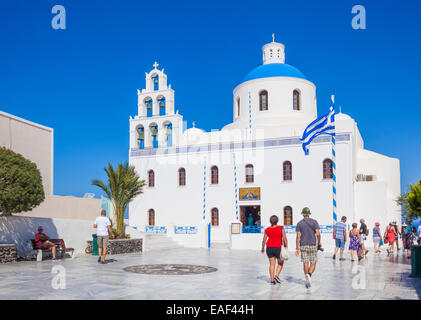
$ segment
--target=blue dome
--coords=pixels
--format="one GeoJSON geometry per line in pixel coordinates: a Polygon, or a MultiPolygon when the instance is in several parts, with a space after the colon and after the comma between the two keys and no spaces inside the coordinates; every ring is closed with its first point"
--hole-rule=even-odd
{"type": "Polygon", "coordinates": [[[252,70],[252,71],[247,74],[243,81],[244,82],[251,80],[270,77],[291,77],[304,79],[307,80],[303,73],[296,68],[290,65],[282,63],[271,63],[269,64],[262,65],[252,70]]]}

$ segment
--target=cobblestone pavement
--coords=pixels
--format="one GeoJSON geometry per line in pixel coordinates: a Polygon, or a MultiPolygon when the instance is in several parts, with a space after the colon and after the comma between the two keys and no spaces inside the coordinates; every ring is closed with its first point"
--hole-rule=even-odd
{"type": "Polygon", "coordinates": [[[290,259],[286,262],[280,277],[282,284],[274,286],[269,284],[268,263],[266,256],[257,251],[221,249],[187,249],[183,248],[144,253],[107,256],[108,264],[102,265],[97,263],[97,257],[83,256],[54,262],[50,260],[39,262],[22,262],[0,265],[0,299],[238,299],[242,300],[269,299],[410,299],[420,300],[421,296],[421,279],[408,278],[411,270],[410,260],[405,258],[402,253],[389,257],[385,253],[375,256],[370,252],[367,258],[360,262],[351,262],[348,254],[345,261],[333,260],[330,253],[319,253],[319,262],[312,278],[312,288],[306,289],[300,259],[290,254],[290,259]],[[142,274],[124,271],[123,268],[145,264],[182,264],[206,266],[217,268],[216,272],[197,274],[166,275],[142,274]],[[65,289],[55,289],[64,283],[57,280],[57,276],[64,275],[65,272],[65,289]]]}

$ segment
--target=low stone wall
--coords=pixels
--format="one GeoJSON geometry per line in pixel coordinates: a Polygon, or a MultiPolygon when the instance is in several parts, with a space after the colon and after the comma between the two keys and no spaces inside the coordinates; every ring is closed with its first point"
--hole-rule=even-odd
{"type": "MultiPolygon", "coordinates": [[[[107,254],[113,255],[114,254],[122,254],[127,253],[142,252],[143,250],[143,239],[110,239],[108,244],[106,248],[107,252],[107,254]]],[[[91,240],[87,242],[87,247],[85,252],[88,254],[92,254],[92,249],[93,241],[91,240]]]]}
{"type": "Polygon", "coordinates": [[[17,249],[15,244],[0,244],[0,263],[4,263],[15,262],[17,261],[17,249]]]}

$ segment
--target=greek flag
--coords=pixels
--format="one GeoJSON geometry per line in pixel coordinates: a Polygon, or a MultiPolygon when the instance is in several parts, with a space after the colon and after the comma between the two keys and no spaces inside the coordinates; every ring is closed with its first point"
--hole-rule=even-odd
{"type": "Polygon", "coordinates": [[[304,131],[302,138],[300,138],[305,155],[308,155],[309,153],[308,145],[313,141],[313,139],[320,135],[326,134],[327,135],[335,136],[335,116],[334,118],[335,111],[335,107],[336,106],[332,105],[328,113],[318,118],[308,125],[304,131]]]}

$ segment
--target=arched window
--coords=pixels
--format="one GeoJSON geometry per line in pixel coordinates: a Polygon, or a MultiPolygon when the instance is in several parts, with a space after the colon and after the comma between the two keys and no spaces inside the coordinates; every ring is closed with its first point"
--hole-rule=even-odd
{"type": "Polygon", "coordinates": [[[283,180],[286,181],[291,181],[292,179],[292,165],[290,161],[285,161],[283,164],[283,180]]]}
{"type": "Polygon", "coordinates": [[[290,206],[286,206],[285,208],[284,206],[284,225],[287,226],[293,225],[293,221],[292,208],[290,206]]]}
{"type": "Polygon", "coordinates": [[[161,116],[166,114],[166,102],[165,97],[163,97],[158,100],[159,108],[159,115],[161,116]]]}
{"type": "Polygon", "coordinates": [[[155,177],[154,172],[153,170],[149,170],[148,173],[148,187],[154,187],[155,185],[155,177]]]}
{"type": "Polygon", "coordinates": [[[301,100],[300,91],[296,89],[293,92],[293,110],[300,110],[301,108],[301,100]]]}
{"type": "Polygon", "coordinates": [[[216,166],[212,166],[211,169],[211,184],[218,184],[219,182],[219,178],[218,167],[216,166]]]}
{"type": "Polygon", "coordinates": [[[159,77],[158,75],[154,75],[152,78],[153,82],[154,90],[155,91],[159,90],[159,77]]]}
{"type": "Polygon", "coordinates": [[[237,101],[237,117],[241,116],[240,115],[240,99],[238,96],[237,101]]]}
{"type": "Polygon", "coordinates": [[[145,100],[145,104],[147,113],[147,117],[151,117],[153,116],[152,103],[152,99],[150,98],[147,100],[145,100]]]}
{"type": "Polygon", "coordinates": [[[184,168],[180,168],[178,171],[179,177],[179,186],[185,186],[186,184],[186,172],[184,168]]]}
{"type": "Polygon", "coordinates": [[[167,139],[167,147],[171,147],[172,145],[172,124],[170,123],[165,126],[165,132],[167,139]]]}
{"type": "Polygon", "coordinates": [[[249,183],[253,183],[254,181],[254,169],[253,165],[249,164],[245,167],[246,182],[249,183]]]}
{"type": "Polygon", "coordinates": [[[219,226],[219,212],[217,208],[213,208],[211,211],[211,225],[214,226],[219,226]]]}
{"type": "Polygon", "coordinates": [[[151,129],[152,140],[153,144],[153,148],[158,148],[158,126],[156,125],[154,125],[150,127],[151,129]]]}
{"type": "Polygon", "coordinates": [[[266,90],[264,90],[260,92],[259,97],[259,110],[262,111],[268,110],[268,94],[266,90]]]}
{"type": "Polygon", "coordinates": [[[154,226],[155,224],[155,214],[154,209],[150,209],[148,212],[148,225],[150,226],[154,226]]]}
{"type": "Polygon", "coordinates": [[[323,162],[323,179],[332,179],[333,177],[333,164],[331,159],[325,159],[323,162]]]}
{"type": "Polygon", "coordinates": [[[139,147],[140,149],[144,149],[144,127],[142,126],[137,128],[138,137],[137,139],[139,143],[139,147]]]}

